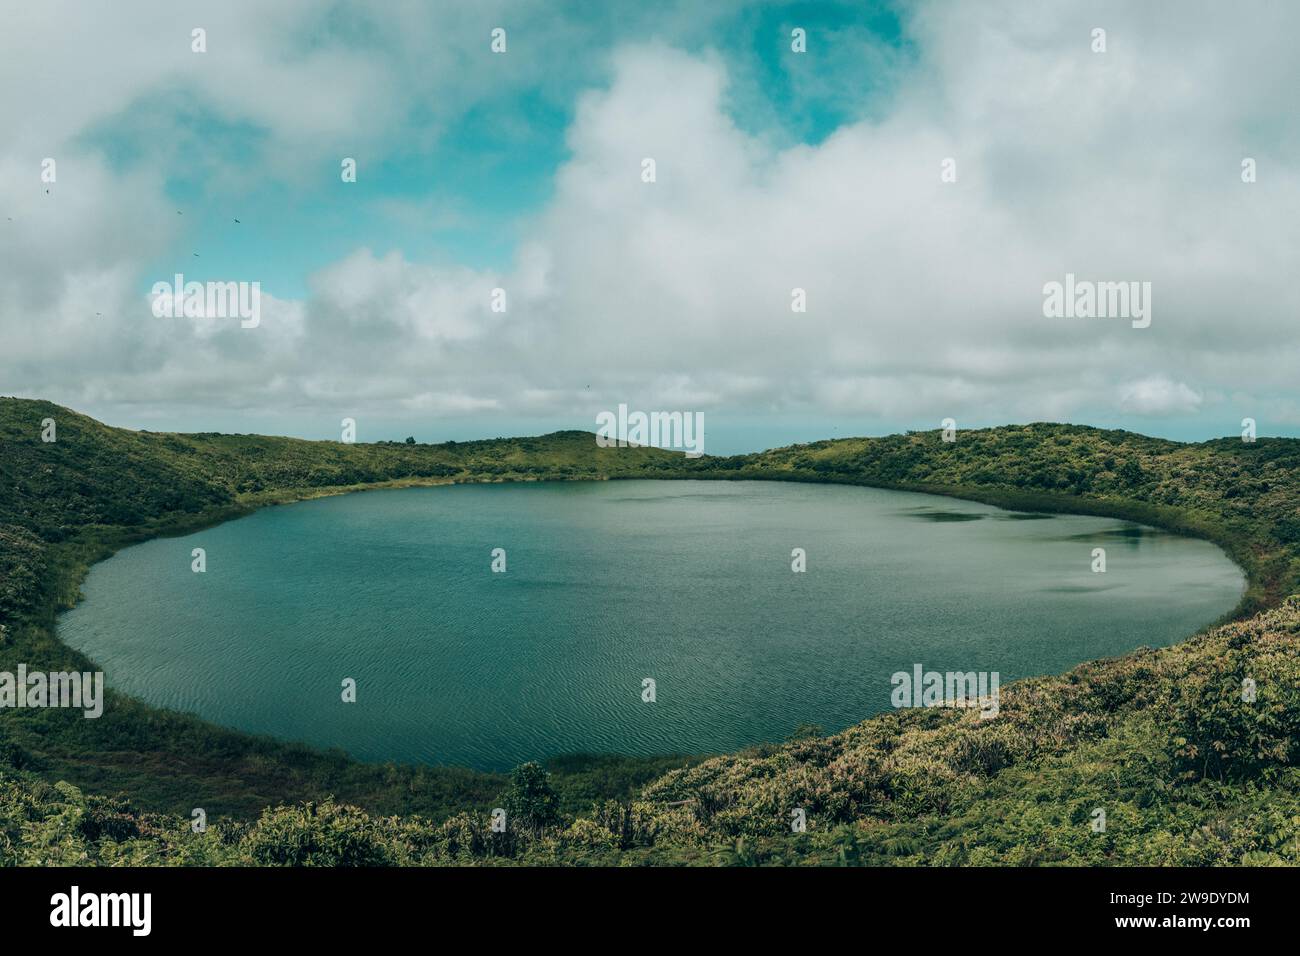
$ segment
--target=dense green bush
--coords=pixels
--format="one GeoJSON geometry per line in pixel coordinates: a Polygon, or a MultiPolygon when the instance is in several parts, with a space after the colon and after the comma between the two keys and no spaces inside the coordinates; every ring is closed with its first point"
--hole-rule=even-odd
{"type": "Polygon", "coordinates": [[[392,851],[383,821],[374,820],[355,808],[344,807],[328,802],[323,804],[309,803],[296,807],[280,807],[266,812],[246,837],[244,846],[252,862],[259,865],[294,866],[382,866],[407,862],[392,851]]]}
{"type": "Polygon", "coordinates": [[[511,782],[504,799],[504,807],[510,824],[531,834],[540,835],[546,828],[555,826],[560,820],[557,796],[550,782],[550,774],[537,762],[528,762],[516,768],[512,773],[511,782]]]}
{"type": "Polygon", "coordinates": [[[1186,777],[1238,782],[1265,776],[1300,763],[1300,654],[1295,643],[1258,646],[1268,638],[1240,625],[1225,654],[1198,671],[1187,674],[1173,689],[1170,724],[1176,741],[1179,768],[1186,777]]]}

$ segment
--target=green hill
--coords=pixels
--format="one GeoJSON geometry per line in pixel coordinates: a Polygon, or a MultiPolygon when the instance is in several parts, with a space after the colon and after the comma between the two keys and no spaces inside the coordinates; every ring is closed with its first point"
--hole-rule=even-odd
{"type": "Polygon", "coordinates": [[[464,770],[357,763],[344,755],[246,735],[112,694],[103,718],[90,722],[59,709],[0,712],[0,861],[14,863],[629,863],[1293,863],[1300,859],[1300,597],[1300,521],[1300,441],[1268,438],[1185,444],[1078,426],[1039,424],[962,432],[949,444],[936,432],[819,442],[744,456],[693,459],[654,449],[598,449],[588,432],[431,445],[314,442],[257,436],[159,434],[115,429],[50,403],[0,398],[0,668],[86,669],[89,662],[56,640],[55,614],[72,603],[88,565],[137,540],[187,531],[279,502],[370,487],[481,481],[677,478],[792,480],[865,484],[958,495],[1014,508],[1115,515],[1213,539],[1247,570],[1250,586],[1234,621],[1169,649],[1147,651],[1004,687],[999,718],[982,722],[972,712],[932,709],[885,714],[827,738],[815,735],[715,759],[576,757],[551,763],[548,782],[525,769],[514,779],[464,770]],[[213,822],[204,835],[190,832],[189,809],[202,804],[213,822]],[[513,808],[506,833],[491,832],[488,814],[501,804],[513,808]],[[805,810],[809,831],[793,835],[787,821],[793,808],[805,810]],[[46,418],[56,421],[57,441],[40,440],[46,418]],[[1254,702],[1241,700],[1246,677],[1258,687],[1254,702]],[[1098,808],[1106,812],[1104,832],[1092,826],[1098,808]]]}

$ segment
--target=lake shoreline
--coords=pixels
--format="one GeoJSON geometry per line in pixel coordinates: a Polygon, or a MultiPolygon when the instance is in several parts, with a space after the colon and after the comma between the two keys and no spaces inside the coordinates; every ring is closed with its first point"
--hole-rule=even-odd
{"type": "MultiPolygon", "coordinates": [[[[1210,541],[1221,549],[1243,573],[1247,585],[1237,606],[1219,619],[1181,638],[1184,642],[1223,624],[1246,618],[1274,605],[1281,597],[1261,608],[1250,596],[1252,588],[1263,584],[1251,562],[1240,560],[1216,528],[1190,523],[1172,508],[1153,513],[1149,505],[1134,501],[1097,501],[1068,496],[930,485],[890,484],[769,475],[680,475],[651,480],[788,481],[919,493],[982,503],[1010,512],[1095,516],[1129,521],[1181,535],[1210,541]]],[[[182,536],[243,518],[266,508],[370,491],[453,486],[464,484],[512,484],[556,481],[568,483],[594,480],[586,478],[538,478],[511,480],[402,479],[343,486],[284,489],[243,499],[234,506],[201,515],[187,516],[121,535],[117,540],[98,542],[93,560],[87,561],[84,552],[58,564],[68,573],[57,585],[63,594],[76,593],[78,600],[54,609],[55,628],[59,616],[80,601],[80,587],[93,564],[103,561],[125,548],[151,540],[182,536]]],[[[666,753],[652,758],[618,753],[561,753],[546,759],[552,761],[588,758],[631,761],[682,759],[666,753]]],[[[224,732],[254,739],[264,736],[213,722],[185,711],[185,718],[208,723],[224,732]]],[[[319,747],[289,738],[271,737],[289,748],[326,752],[319,747]]],[[[455,772],[493,774],[456,764],[419,764],[455,772]]],[[[593,479],[598,482],[647,480],[636,475],[593,479]]],[[[375,768],[389,762],[364,760],[348,755],[347,760],[375,768]]],[[[690,755],[687,759],[696,763],[714,755],[706,753],[690,755]]],[[[132,697],[145,710],[163,710],[132,697]]],[[[1141,646],[1123,655],[1098,660],[1119,659],[1142,650],[1141,646]]],[[[74,552],[81,546],[77,542],[67,543],[74,552]]],[[[120,694],[110,687],[110,697],[120,694]]]]}
{"type": "MultiPolygon", "coordinates": [[[[83,669],[87,661],[57,638],[57,614],[73,604],[89,566],[134,543],[184,534],[242,517],[269,505],[368,490],[502,482],[672,479],[792,481],[862,486],[963,498],[1013,510],[1107,516],[1210,540],[1227,553],[1246,575],[1247,592],[1229,618],[1240,621],[1299,589],[1287,539],[1277,532],[1278,507],[1250,498],[1250,509],[1231,515],[1227,503],[1171,506],[1150,500],[1171,497],[1154,482],[1186,472],[1189,462],[1209,460],[1216,471],[1257,475],[1262,462],[1282,461],[1296,441],[1265,438],[1252,447],[1224,441],[1189,445],[1078,426],[1010,426],[964,433],[958,446],[940,444],[937,433],[913,433],[877,439],[840,439],[743,456],[689,462],[659,449],[598,450],[590,433],[562,432],[543,437],[429,445],[349,445],[247,436],[157,434],[117,430],[48,402],[0,399],[0,437],[9,449],[8,467],[37,478],[35,502],[72,535],[47,533],[35,572],[40,591],[30,609],[10,621],[0,654],[58,668],[83,669]],[[79,519],[78,514],[100,513],[127,494],[143,520],[79,519]],[[60,416],[59,445],[41,445],[27,426],[49,415],[60,416]],[[1013,479],[1093,486],[1089,494],[1006,487],[1013,479]],[[1087,483],[1073,469],[1081,451],[1093,462],[1087,483]],[[217,505],[186,511],[170,501],[213,500],[217,505]],[[917,469],[932,473],[930,480],[897,480],[892,476],[917,469]],[[83,502],[108,501],[92,512],[83,502]],[[132,478],[119,484],[123,466],[132,478]],[[962,481],[934,481],[950,474],[962,481]]],[[[219,727],[188,715],[159,710],[110,692],[107,713],[89,729],[48,711],[42,719],[6,722],[15,760],[49,780],[68,780],[92,793],[129,794],[140,807],[180,812],[205,792],[210,811],[249,820],[273,803],[317,800],[328,794],[378,813],[418,814],[438,821],[469,806],[493,806],[506,780],[501,776],[439,767],[361,763],[340,752],[318,750],[219,727]]],[[[585,755],[551,761],[564,812],[575,815],[594,800],[633,799],[643,786],[674,768],[700,764],[700,756],[629,760],[585,755]]],[[[1189,648],[1200,631],[1171,646],[1189,648]]],[[[885,713],[861,726],[889,720],[885,713]]]]}
{"type": "Polygon", "coordinates": [[[905,490],[749,481],[729,487],[693,480],[638,479],[624,491],[607,482],[467,483],[462,491],[375,488],[393,493],[363,504],[338,504],[254,519],[222,534],[192,534],[177,545],[138,550],[93,580],[98,612],[78,612],[59,638],[120,676],[114,687],[155,707],[175,709],[228,728],[316,747],[338,747],[363,762],[397,761],[498,773],[527,760],[579,752],[638,758],[672,752],[723,753],[781,740],[799,723],[840,731],[886,708],[876,682],[909,662],[908,643],[1002,674],[1005,681],[1060,672],[1089,660],[1172,643],[1212,625],[1240,601],[1246,573],[1210,542],[1141,548],[1109,576],[1088,574],[1088,548],[1144,526],[1091,515],[1018,526],[1005,520],[1022,513],[905,490]],[[646,590],[663,594],[696,575],[710,576],[713,536],[763,560],[727,560],[726,580],[782,597],[759,612],[720,593],[699,610],[716,622],[701,639],[727,662],[727,678],[686,667],[692,648],[670,636],[691,630],[687,616],[628,591],[598,624],[566,611],[609,560],[646,590]],[[552,667],[573,675],[587,703],[520,701],[481,726],[467,716],[479,712],[471,694],[460,711],[426,699],[402,675],[424,673],[447,701],[472,687],[493,700],[508,701],[521,674],[550,674],[552,667]],[[624,665],[655,659],[653,673],[678,706],[653,718],[620,707],[624,665]],[[329,683],[344,673],[373,688],[385,668],[361,667],[356,648],[394,669],[381,698],[349,717],[329,705],[329,683]],[[506,531],[511,575],[478,575],[472,542],[506,531]],[[275,699],[276,646],[303,650],[282,669],[295,700],[293,715],[257,702],[275,699]],[[968,530],[916,529],[915,522],[932,514],[992,518],[968,530]],[[791,575],[782,556],[792,544],[806,544],[815,561],[814,576],[791,575]],[[820,651],[807,659],[782,636],[740,635],[769,619],[774,632],[805,635],[820,651]],[[570,635],[592,650],[580,663],[539,635],[549,628],[570,635]],[[373,573],[377,578],[338,608],[329,628],[314,610],[373,573]],[[512,664],[466,668],[484,646],[512,647],[512,664]],[[203,580],[188,573],[190,548],[203,547],[220,575],[203,580]],[[276,589],[263,588],[284,559],[303,564],[276,589]],[[563,528],[584,528],[578,547],[549,542],[563,528]],[[459,582],[432,602],[423,593],[430,581],[459,582]],[[355,546],[375,559],[325,559],[355,546]],[[1069,531],[1101,534],[1090,545],[1074,544],[1069,531]],[[263,609],[251,619],[233,610],[242,600],[263,609]],[[934,574],[952,585],[923,599],[934,574]],[[824,683],[824,695],[779,690],[824,683]],[[228,674],[221,662],[236,658],[247,676],[228,674]],[[704,537],[656,529],[709,527],[704,537]],[[596,720],[590,700],[602,700],[608,719],[596,720]],[[1109,589],[1104,603],[1077,592],[1109,589]],[[879,583],[867,593],[853,584],[868,579],[879,583]],[[1202,559],[1223,573],[1201,575],[1202,559]],[[1206,589],[1178,590],[1195,579],[1206,589]],[[989,560],[1004,570],[985,575],[989,560]]]}

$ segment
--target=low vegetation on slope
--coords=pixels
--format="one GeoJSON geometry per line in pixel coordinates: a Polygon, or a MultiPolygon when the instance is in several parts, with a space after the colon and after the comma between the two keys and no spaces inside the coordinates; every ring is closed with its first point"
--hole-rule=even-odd
{"type": "Polygon", "coordinates": [[[117,696],[95,722],[58,710],[0,712],[0,863],[80,862],[321,864],[434,863],[1291,863],[1300,841],[1300,599],[1282,600],[1300,589],[1300,440],[1182,444],[1086,427],[1042,424],[963,432],[950,444],[934,433],[821,442],[745,456],[691,460],[651,449],[597,449],[589,433],[439,445],[352,445],[250,436],[149,434],[113,429],[49,403],[0,398],[0,667],[86,668],[87,662],[54,638],[54,614],[71,603],[86,567],[124,544],[233,517],[263,504],[384,483],[641,477],[834,481],[957,494],[1010,507],[1112,514],[1211,538],[1229,550],[1251,578],[1238,620],[1172,648],[1139,653],[1004,687],[999,717],[981,721],[975,712],[934,709],[886,714],[827,738],[818,734],[713,760],[575,758],[505,776],[442,768],[358,764],[344,756],[240,734],[117,696]],[[188,812],[202,793],[213,822],[203,834],[192,832],[188,812]],[[506,832],[492,832],[489,813],[497,805],[509,809],[506,832]],[[39,440],[43,418],[57,421],[57,442],[39,440]],[[807,833],[790,832],[791,810],[806,813],[807,833]]]}

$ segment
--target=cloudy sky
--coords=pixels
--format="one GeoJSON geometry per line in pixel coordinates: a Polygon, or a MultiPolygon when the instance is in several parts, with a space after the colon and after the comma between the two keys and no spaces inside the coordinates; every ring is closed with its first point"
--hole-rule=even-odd
{"type": "Polygon", "coordinates": [[[1299,434],[1300,113],[1299,5],[1287,3],[788,3],[324,2],[0,2],[0,394],[47,398],[126,427],[337,436],[342,416],[357,418],[359,441],[415,435],[429,441],[586,427],[615,406],[704,412],[709,452],[729,452],[847,434],[1044,420],[1065,420],[1190,439],[1237,433],[1248,415],[1264,434],[1299,434]],[[261,282],[262,322],[154,317],[149,290],[179,272],[188,280],[261,282]],[[1122,318],[1045,318],[1042,287],[1069,274],[1088,280],[1151,282],[1151,325],[1139,330],[1122,318]],[[807,312],[791,311],[792,289],[806,290],[807,312]],[[357,160],[355,184],[339,175],[346,157],[357,160]],[[492,289],[506,289],[506,311],[492,311],[492,289]],[[206,30],[206,53],[192,51],[193,29],[206,30]],[[496,27],[506,30],[506,53],[490,49],[496,27]],[[806,30],[806,53],[791,50],[794,29],[806,30]],[[642,182],[643,159],[655,159],[655,182],[642,182]],[[42,181],[43,160],[55,159],[55,182],[42,181]],[[1254,159],[1256,182],[1243,182],[1244,159],[1254,159]]]}

